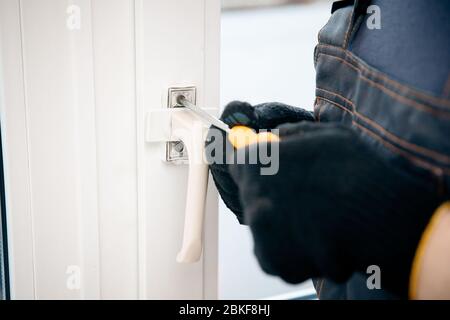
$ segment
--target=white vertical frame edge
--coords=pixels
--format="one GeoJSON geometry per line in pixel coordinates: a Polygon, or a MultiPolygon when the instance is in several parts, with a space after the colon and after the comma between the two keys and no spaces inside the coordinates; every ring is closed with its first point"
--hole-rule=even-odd
{"type": "Polygon", "coordinates": [[[6,192],[7,222],[9,255],[14,258],[9,261],[11,292],[13,298],[19,296],[24,299],[35,299],[35,291],[33,235],[30,172],[29,173],[27,117],[26,113],[23,63],[21,36],[21,29],[20,6],[19,1],[0,1],[0,57],[2,62],[0,66],[1,96],[0,104],[1,110],[1,126],[3,141],[4,164],[6,192]],[[12,105],[14,108],[6,108],[6,105],[12,105]],[[17,213],[13,216],[9,213],[13,211],[17,213]],[[7,75],[9,81],[5,81],[7,75]],[[11,234],[17,235],[13,238],[11,234]],[[9,161],[13,158],[14,162],[9,161]],[[4,61],[8,61],[7,65],[4,61]]]}
{"type": "MultiPolygon", "coordinates": [[[[138,159],[139,179],[138,183],[139,241],[140,287],[140,298],[148,299],[157,298],[196,299],[217,298],[217,194],[212,186],[208,196],[206,215],[204,256],[200,262],[193,264],[177,264],[174,258],[180,248],[183,230],[187,167],[177,166],[161,162],[160,146],[145,144],[143,140],[144,133],[142,123],[138,127],[138,149],[143,148],[138,159]],[[164,201],[147,201],[153,197],[164,201]],[[161,249],[162,244],[168,249],[161,249]]],[[[143,120],[148,110],[166,108],[168,87],[194,85],[197,89],[197,100],[199,104],[219,108],[219,60],[220,2],[203,0],[163,1],[151,1],[135,0],[136,34],[136,65],[137,117],[143,120]]]]}
{"type": "Polygon", "coordinates": [[[187,167],[169,166],[161,162],[157,150],[144,142],[144,118],[148,109],[165,107],[165,90],[172,85],[195,85],[198,90],[198,102],[210,108],[219,106],[219,63],[220,1],[200,0],[174,0],[154,1],[132,0],[39,0],[0,0],[0,106],[4,156],[10,263],[11,295],[13,299],[73,299],[122,298],[159,299],[166,298],[217,299],[218,244],[217,193],[211,182],[208,190],[203,257],[199,264],[181,265],[174,262],[181,243],[187,167]],[[76,32],[65,30],[66,7],[75,3],[83,12],[82,29],[76,32]],[[68,290],[66,268],[71,265],[81,266],[82,274],[81,290],[68,290]]]}
{"type": "MultiPolygon", "coordinates": [[[[212,108],[217,108],[216,115],[218,117],[220,102],[220,51],[221,1],[213,1],[205,0],[204,18],[205,50],[204,63],[205,67],[204,72],[204,106],[212,108]]],[[[205,256],[203,269],[204,285],[204,299],[218,299],[218,252],[219,248],[218,243],[219,222],[218,215],[218,194],[213,182],[212,176],[209,181],[205,220],[204,251],[205,256]]]]}

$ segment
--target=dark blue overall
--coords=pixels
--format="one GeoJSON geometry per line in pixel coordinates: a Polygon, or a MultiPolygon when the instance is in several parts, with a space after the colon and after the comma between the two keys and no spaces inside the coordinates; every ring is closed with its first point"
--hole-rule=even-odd
{"type": "MultiPolygon", "coordinates": [[[[379,1],[342,1],[335,5],[330,19],[320,32],[314,56],[317,75],[315,111],[316,120],[322,122],[340,122],[351,127],[359,133],[364,141],[394,165],[413,174],[424,176],[437,184],[441,193],[450,199],[450,63],[449,49],[450,43],[450,1],[417,0],[413,1],[379,1]],[[367,24],[369,4],[379,6],[381,16],[381,29],[370,29],[367,24]],[[422,19],[409,21],[408,10],[413,5],[422,6],[422,19]],[[433,30],[433,23],[422,23],[428,18],[434,20],[438,27],[433,30]],[[396,12],[386,6],[396,2],[396,12]]],[[[351,299],[396,298],[384,290],[368,290],[366,284],[367,274],[355,274],[347,283],[337,284],[322,278],[314,281],[320,299],[351,299]]]]}

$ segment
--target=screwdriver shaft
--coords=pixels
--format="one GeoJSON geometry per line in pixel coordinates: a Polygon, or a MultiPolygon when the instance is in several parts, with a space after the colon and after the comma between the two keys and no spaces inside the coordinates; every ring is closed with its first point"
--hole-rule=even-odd
{"type": "Polygon", "coordinates": [[[227,133],[231,132],[229,126],[222,121],[211,115],[207,112],[199,107],[198,107],[185,98],[182,94],[177,98],[177,102],[191,111],[208,123],[208,124],[213,125],[227,133]]]}

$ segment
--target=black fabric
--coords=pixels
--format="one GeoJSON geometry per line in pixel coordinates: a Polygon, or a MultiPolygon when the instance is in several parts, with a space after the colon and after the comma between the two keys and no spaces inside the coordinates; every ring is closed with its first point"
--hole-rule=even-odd
{"type": "Polygon", "coordinates": [[[336,12],[335,11],[344,7],[354,5],[355,0],[343,0],[339,1],[334,1],[332,5],[331,12],[332,13],[336,12]]]}
{"type": "Polygon", "coordinates": [[[386,290],[378,289],[370,289],[367,285],[368,273],[356,272],[345,282],[339,283],[326,279],[313,279],[313,283],[316,290],[318,299],[321,300],[400,300],[402,298],[386,290]]]}
{"type": "MultiPolygon", "coordinates": [[[[401,171],[422,177],[438,185],[437,191],[449,200],[450,194],[450,122],[450,100],[450,81],[445,82],[445,76],[448,71],[448,25],[447,13],[448,1],[425,0],[402,1],[398,0],[380,0],[372,2],[381,8],[381,29],[367,29],[365,13],[368,2],[356,1],[357,8],[343,7],[335,11],[319,34],[319,43],[315,49],[316,83],[316,98],[315,110],[317,120],[321,122],[338,122],[354,129],[366,145],[370,146],[378,155],[401,171]]],[[[393,295],[385,290],[368,290],[365,286],[365,278],[355,275],[341,285],[329,280],[319,280],[322,284],[321,299],[345,298],[350,299],[368,299],[377,298],[392,299],[393,295]]]]}
{"type": "Polygon", "coordinates": [[[255,254],[264,272],[279,276],[289,283],[299,283],[311,277],[322,276],[340,282],[346,280],[356,271],[365,272],[368,266],[377,265],[381,269],[383,286],[402,296],[407,297],[409,272],[419,239],[432,214],[442,200],[436,196],[435,186],[427,180],[422,180],[392,167],[364,144],[353,130],[337,124],[301,123],[280,126],[279,161],[279,172],[274,175],[261,175],[258,165],[234,165],[229,167],[232,176],[239,189],[239,195],[245,213],[244,220],[251,228],[255,246],[255,254]]]}
{"type": "MultiPolygon", "coordinates": [[[[225,108],[220,119],[232,127],[236,125],[244,125],[252,128],[257,131],[261,129],[272,129],[283,123],[296,122],[303,120],[310,121],[314,121],[313,113],[303,109],[279,103],[266,103],[253,106],[245,102],[235,101],[228,104],[225,108]]],[[[209,161],[210,165],[210,170],[217,188],[222,199],[228,208],[234,213],[241,224],[243,223],[243,213],[238,194],[238,188],[230,176],[226,162],[227,154],[231,149],[224,133],[221,140],[223,156],[225,156],[219,164],[217,161],[209,161]]],[[[210,134],[207,140],[207,146],[212,143],[216,143],[212,134],[210,134]]],[[[215,156],[214,152],[211,156],[215,156]]]]}

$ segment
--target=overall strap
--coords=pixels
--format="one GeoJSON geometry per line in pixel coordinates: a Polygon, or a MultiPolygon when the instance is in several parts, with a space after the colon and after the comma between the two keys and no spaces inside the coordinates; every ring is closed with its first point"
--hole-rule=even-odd
{"type": "Polygon", "coordinates": [[[331,13],[333,13],[328,22],[319,33],[319,43],[324,44],[341,47],[342,48],[347,49],[351,37],[355,28],[359,24],[366,13],[367,8],[370,4],[370,0],[344,0],[342,1],[336,1],[333,3],[331,13]]]}

